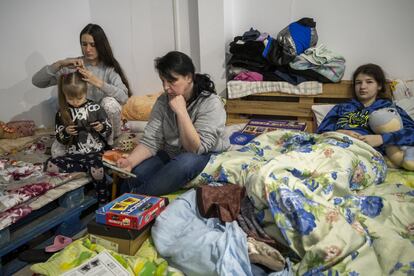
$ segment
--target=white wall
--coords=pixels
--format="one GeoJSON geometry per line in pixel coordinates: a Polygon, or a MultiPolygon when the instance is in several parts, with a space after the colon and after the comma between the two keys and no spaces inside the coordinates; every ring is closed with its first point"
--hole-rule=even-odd
{"type": "Polygon", "coordinates": [[[225,71],[225,25],[224,4],[222,0],[198,0],[199,22],[200,58],[200,71],[203,73],[208,73],[215,83],[217,93],[224,96],[224,92],[226,87],[225,80],[226,80],[225,71]]]}
{"type": "Polygon", "coordinates": [[[56,90],[50,89],[39,90],[32,85],[31,80],[32,75],[44,65],[66,56],[75,56],[80,55],[79,38],[79,31],[90,20],[89,3],[82,0],[71,1],[71,5],[62,5],[63,1],[49,0],[34,1],[16,0],[1,0],[0,5],[0,35],[1,39],[0,50],[0,58],[1,62],[0,73],[0,120],[7,121],[14,119],[33,119],[38,124],[49,124],[53,122],[55,113],[52,95],[56,95],[56,90]]]}
{"type": "Polygon", "coordinates": [[[158,0],[90,0],[91,10],[91,21],[102,26],[107,34],[116,57],[125,71],[131,86],[133,94],[141,95],[161,91],[161,83],[154,69],[154,58],[161,56],[174,49],[174,27],[172,7],[172,1],[158,0]]]}
{"type": "Polygon", "coordinates": [[[175,49],[185,53],[191,57],[196,68],[196,72],[200,70],[200,52],[199,29],[199,24],[198,1],[190,0],[173,0],[174,11],[173,14],[174,19],[175,49]]]}
{"type": "Polygon", "coordinates": [[[40,89],[33,86],[31,82],[32,75],[43,66],[54,62],[59,59],[81,55],[79,43],[79,33],[85,25],[91,22],[101,25],[105,31],[112,46],[114,53],[124,70],[127,76],[134,94],[146,94],[160,91],[162,87],[154,68],[154,58],[163,55],[174,48],[174,39],[172,1],[158,0],[75,0],[70,2],[62,0],[39,0],[35,1],[19,0],[1,0],[0,5],[0,32],[2,40],[0,47],[0,58],[3,62],[0,68],[0,120],[5,121],[20,119],[32,119],[39,125],[52,126],[56,109],[56,87],[40,89]]]}

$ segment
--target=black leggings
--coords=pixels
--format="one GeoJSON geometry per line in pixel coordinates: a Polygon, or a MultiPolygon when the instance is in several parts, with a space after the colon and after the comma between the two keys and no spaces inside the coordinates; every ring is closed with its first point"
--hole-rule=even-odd
{"type": "Polygon", "coordinates": [[[108,202],[109,198],[109,191],[106,186],[104,168],[102,161],[101,153],[90,153],[88,154],[69,154],[64,156],[60,156],[55,158],[50,158],[46,161],[45,166],[45,171],[50,172],[62,172],[66,173],[79,172],[86,172],[90,174],[93,179],[99,203],[104,203],[108,202]]]}

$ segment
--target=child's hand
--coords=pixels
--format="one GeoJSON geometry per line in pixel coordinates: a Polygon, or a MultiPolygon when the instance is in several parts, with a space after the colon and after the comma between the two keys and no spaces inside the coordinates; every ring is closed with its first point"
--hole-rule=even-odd
{"type": "Polygon", "coordinates": [[[382,145],[383,143],[383,139],[381,135],[365,135],[364,137],[363,135],[361,140],[367,143],[373,147],[377,147],[382,145]]]}
{"type": "Polygon", "coordinates": [[[95,131],[100,132],[102,131],[104,127],[102,123],[98,121],[96,121],[90,124],[90,125],[95,131]]]}
{"type": "Polygon", "coordinates": [[[363,136],[361,135],[357,132],[349,130],[341,129],[336,131],[339,132],[340,132],[350,136],[357,139],[362,140],[363,136]]]}
{"type": "Polygon", "coordinates": [[[74,136],[78,135],[77,127],[74,125],[69,125],[71,126],[67,126],[65,129],[66,133],[68,133],[70,135],[74,136]]]}

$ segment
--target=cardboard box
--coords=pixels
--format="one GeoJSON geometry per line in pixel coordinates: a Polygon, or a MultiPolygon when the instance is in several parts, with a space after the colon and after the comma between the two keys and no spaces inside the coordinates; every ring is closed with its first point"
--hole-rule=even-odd
{"type": "Polygon", "coordinates": [[[157,216],[165,209],[167,202],[165,198],[128,193],[126,193],[102,207],[99,208],[96,212],[96,222],[99,223],[123,228],[140,230],[157,216]]]}
{"type": "Polygon", "coordinates": [[[96,223],[95,221],[90,221],[87,225],[88,232],[90,236],[90,240],[94,243],[98,244],[106,248],[122,254],[130,255],[134,255],[138,250],[146,239],[150,236],[150,230],[152,225],[154,221],[148,223],[145,227],[140,230],[127,229],[113,226],[96,223]]]}

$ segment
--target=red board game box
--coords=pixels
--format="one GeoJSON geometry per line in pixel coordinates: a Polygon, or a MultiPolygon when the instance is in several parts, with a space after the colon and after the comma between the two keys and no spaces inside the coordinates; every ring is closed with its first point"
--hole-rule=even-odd
{"type": "Polygon", "coordinates": [[[96,222],[98,223],[130,229],[135,229],[139,230],[143,228],[164,210],[167,204],[166,199],[165,198],[129,193],[125,193],[111,202],[100,208],[96,211],[96,222]]]}

